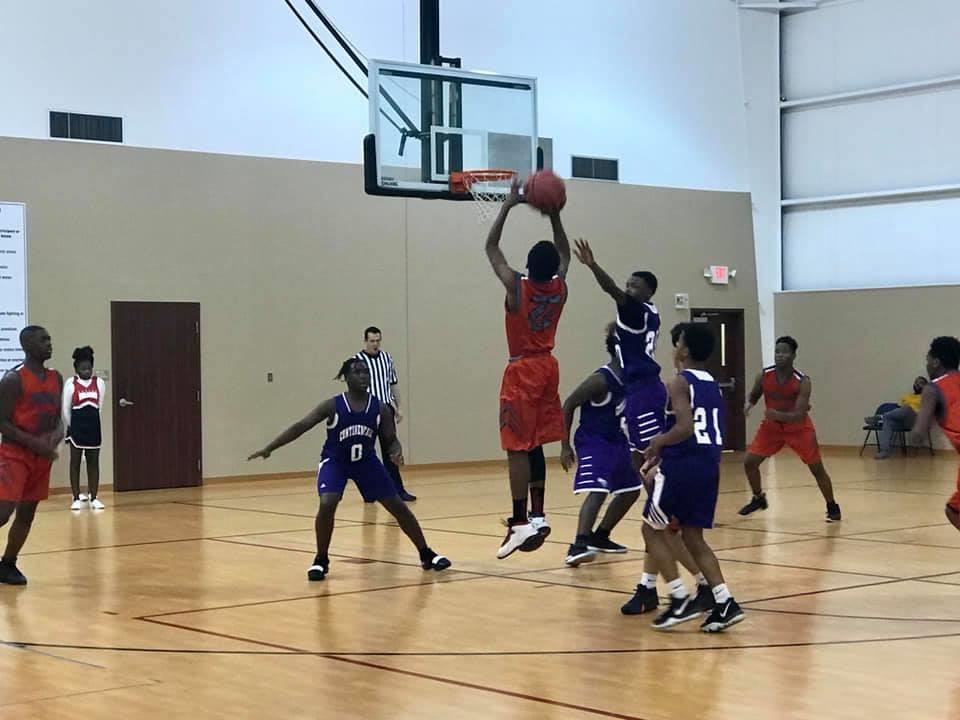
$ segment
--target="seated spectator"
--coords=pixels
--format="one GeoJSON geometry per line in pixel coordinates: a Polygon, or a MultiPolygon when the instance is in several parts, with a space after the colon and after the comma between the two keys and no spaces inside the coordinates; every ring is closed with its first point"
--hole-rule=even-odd
{"type": "Polygon", "coordinates": [[[928,382],[926,378],[920,376],[915,379],[911,393],[905,394],[899,399],[897,408],[886,413],[881,418],[881,424],[879,434],[879,447],[875,457],[879,460],[889,458],[892,440],[895,432],[912,430],[920,405],[921,393],[928,382]]]}

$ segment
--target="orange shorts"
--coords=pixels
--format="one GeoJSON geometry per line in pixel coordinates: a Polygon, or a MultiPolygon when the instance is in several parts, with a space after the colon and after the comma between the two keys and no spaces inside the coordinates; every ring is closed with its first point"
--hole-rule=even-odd
{"type": "Polygon", "coordinates": [[[956,489],[947,502],[947,506],[960,514],[960,469],[958,469],[958,473],[956,489]]]}
{"type": "Polygon", "coordinates": [[[509,363],[504,371],[500,392],[500,433],[502,449],[510,451],[527,451],[544,444],[561,441],[563,434],[563,418],[559,394],[559,370],[557,361],[550,353],[517,359],[509,363]]]}
{"type": "Polygon", "coordinates": [[[813,424],[808,418],[804,423],[788,424],[764,420],[761,424],[747,452],[762,457],[769,457],[776,454],[786,446],[795,452],[806,465],[813,465],[821,462],[821,457],[815,429],[813,424]]]}
{"type": "Polygon", "coordinates": [[[24,448],[3,442],[0,446],[0,501],[13,502],[46,500],[49,494],[50,476],[52,459],[42,457],[24,448]]]}

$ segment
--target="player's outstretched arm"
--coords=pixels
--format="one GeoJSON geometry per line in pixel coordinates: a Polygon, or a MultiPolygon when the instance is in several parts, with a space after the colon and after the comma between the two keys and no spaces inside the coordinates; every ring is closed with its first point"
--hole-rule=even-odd
{"type": "Polygon", "coordinates": [[[261,450],[248,456],[248,460],[259,458],[268,459],[275,450],[292,442],[317,425],[331,418],[335,413],[335,402],[332,398],[325,401],[312,410],[309,414],[288,428],[261,450]]]}
{"type": "Polygon", "coordinates": [[[404,460],[402,454],[402,447],[397,436],[395,419],[393,409],[388,405],[381,405],[381,414],[379,430],[381,445],[385,450],[388,457],[397,465],[404,465],[404,460]]]}
{"type": "Polygon", "coordinates": [[[753,386],[748,395],[744,411],[745,416],[749,416],[752,409],[759,401],[763,395],[762,384],[762,373],[758,373],[753,386]]]}
{"type": "Polygon", "coordinates": [[[627,297],[625,291],[617,285],[613,279],[596,263],[592,249],[587,241],[579,237],[575,242],[575,246],[574,253],[579,261],[590,269],[593,273],[602,290],[615,300],[618,305],[622,305],[626,303],[627,297]]]}
{"type": "Polygon", "coordinates": [[[767,408],[766,417],[771,420],[784,423],[800,423],[810,410],[810,402],[812,391],[812,382],[809,377],[805,377],[801,383],[800,388],[795,404],[794,409],[790,411],[780,411],[767,408]]]}
{"type": "Polygon", "coordinates": [[[921,401],[919,410],[911,432],[911,442],[915,445],[919,445],[925,442],[936,414],[937,408],[940,402],[940,395],[935,385],[931,384],[927,384],[924,388],[921,394],[921,401]]]}
{"type": "Polygon", "coordinates": [[[569,268],[571,257],[571,249],[568,237],[563,226],[559,210],[549,214],[553,233],[553,241],[560,257],[560,264],[558,270],[558,274],[561,278],[565,278],[569,268]]]}
{"type": "Polygon", "coordinates": [[[598,373],[593,373],[578,386],[565,401],[563,405],[564,431],[561,441],[561,464],[564,470],[569,470],[577,460],[570,444],[570,436],[575,410],[590,400],[597,401],[602,401],[608,391],[605,379],[598,373]]]}
{"type": "Polygon", "coordinates": [[[663,447],[675,445],[687,440],[694,432],[693,414],[690,399],[690,387],[688,382],[683,376],[678,374],[669,383],[667,387],[672,411],[675,417],[675,425],[668,431],[653,438],[644,454],[648,461],[658,458],[663,447]]]}
{"type": "Polygon", "coordinates": [[[510,298],[517,293],[517,281],[518,273],[510,267],[500,247],[500,243],[504,226],[510,210],[520,202],[519,187],[519,181],[515,178],[512,185],[511,190],[504,202],[498,215],[495,219],[488,234],[485,246],[485,250],[489,261],[495,273],[505,288],[510,298]]]}

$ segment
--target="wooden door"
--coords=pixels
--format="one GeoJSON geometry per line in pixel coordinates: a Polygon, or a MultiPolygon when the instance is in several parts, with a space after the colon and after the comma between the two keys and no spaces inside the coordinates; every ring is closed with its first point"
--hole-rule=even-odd
{"type": "Polygon", "coordinates": [[[194,303],[139,302],[111,302],[112,345],[114,468],[114,490],[119,491],[155,489],[201,485],[201,439],[200,304],[194,303]]]}
{"type": "Polygon", "coordinates": [[[691,321],[707,323],[711,328],[717,341],[716,349],[710,361],[708,369],[718,382],[726,402],[727,415],[724,449],[737,451],[744,450],[746,445],[746,419],[743,411],[746,389],[745,378],[744,323],[744,310],[717,309],[695,309],[691,311],[691,321]]]}

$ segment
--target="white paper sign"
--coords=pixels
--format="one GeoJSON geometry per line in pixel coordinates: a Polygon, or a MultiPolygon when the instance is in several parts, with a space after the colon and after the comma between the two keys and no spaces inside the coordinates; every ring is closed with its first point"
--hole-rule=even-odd
{"type": "Polygon", "coordinates": [[[5,372],[23,360],[23,353],[19,343],[19,333],[27,323],[26,232],[26,206],[22,203],[0,202],[0,372],[5,372]]]}

